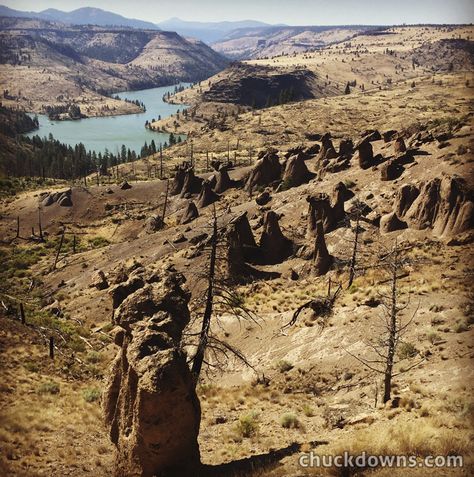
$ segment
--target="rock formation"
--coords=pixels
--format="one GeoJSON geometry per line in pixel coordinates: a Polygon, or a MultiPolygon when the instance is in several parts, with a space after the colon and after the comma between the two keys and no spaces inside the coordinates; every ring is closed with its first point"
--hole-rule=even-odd
{"type": "Polygon", "coordinates": [[[405,152],[406,150],[406,146],[403,138],[402,137],[398,137],[395,141],[394,146],[394,151],[396,154],[405,152]]]}
{"type": "Polygon", "coordinates": [[[256,197],[255,201],[257,204],[258,205],[263,206],[269,202],[270,202],[272,198],[269,192],[270,191],[264,191],[256,197]]]}
{"type": "Polygon", "coordinates": [[[314,175],[308,169],[305,163],[305,156],[300,153],[293,156],[288,159],[283,177],[283,183],[286,189],[298,186],[308,182],[314,175]]]}
{"type": "Polygon", "coordinates": [[[215,193],[212,189],[212,183],[206,180],[202,183],[202,187],[199,195],[197,199],[197,207],[201,208],[205,207],[220,199],[219,195],[215,193]]]}
{"type": "Polygon", "coordinates": [[[104,272],[102,270],[98,270],[95,275],[94,275],[90,285],[91,288],[95,288],[99,290],[103,290],[108,288],[109,286],[107,279],[104,272]]]}
{"type": "Polygon", "coordinates": [[[357,146],[358,153],[359,159],[359,166],[363,169],[367,169],[375,165],[372,146],[369,140],[365,137],[357,146]]]}
{"type": "Polygon", "coordinates": [[[443,237],[452,237],[474,228],[474,191],[468,187],[464,178],[445,176],[441,178],[436,178],[423,184],[417,197],[403,216],[410,226],[416,229],[432,228],[434,234],[443,237]]]}
{"type": "Polygon", "coordinates": [[[318,157],[318,162],[321,162],[326,159],[328,160],[336,158],[337,154],[332,142],[330,133],[325,133],[321,139],[322,145],[318,157]]]}
{"type": "Polygon", "coordinates": [[[320,193],[315,195],[306,197],[309,204],[307,231],[308,237],[313,237],[316,233],[318,220],[322,222],[325,232],[328,232],[334,229],[334,217],[328,194],[320,193]]]}
{"type": "Polygon", "coordinates": [[[269,211],[265,213],[264,222],[264,229],[260,241],[260,247],[263,253],[263,259],[266,264],[272,264],[279,263],[287,258],[292,252],[292,242],[282,234],[279,224],[279,216],[273,211],[269,211]]]}
{"type": "Polygon", "coordinates": [[[354,194],[340,181],[334,188],[332,192],[332,202],[327,194],[321,193],[312,196],[308,196],[307,199],[309,206],[307,228],[307,237],[314,237],[316,233],[317,225],[318,220],[322,222],[324,231],[326,233],[330,232],[343,224],[345,217],[344,202],[350,199],[354,194]]]}
{"type": "Polygon", "coordinates": [[[216,183],[213,188],[216,193],[220,194],[231,188],[235,186],[235,182],[229,176],[227,168],[221,166],[219,170],[216,174],[216,183]]]}
{"type": "Polygon", "coordinates": [[[341,140],[339,147],[339,156],[348,157],[352,156],[352,155],[354,151],[354,145],[352,140],[348,138],[345,138],[341,140]]]}
{"type": "Polygon", "coordinates": [[[182,165],[176,166],[175,173],[169,192],[170,195],[177,195],[181,193],[184,183],[188,166],[187,163],[183,163],[182,165]]]}
{"type": "Polygon", "coordinates": [[[399,219],[395,212],[392,212],[381,217],[380,222],[380,231],[383,233],[387,233],[407,228],[407,224],[399,219]]]}
{"type": "Polygon", "coordinates": [[[270,150],[263,155],[257,162],[248,177],[245,185],[245,189],[250,192],[251,192],[260,187],[272,184],[272,183],[281,180],[282,168],[275,150],[270,150]]]}
{"type": "Polygon", "coordinates": [[[187,224],[191,222],[196,219],[199,215],[198,209],[193,201],[189,201],[185,210],[185,211],[181,217],[180,222],[180,224],[187,224]]]}
{"type": "Polygon", "coordinates": [[[316,224],[316,235],[313,258],[313,271],[316,276],[320,276],[326,274],[329,270],[333,262],[333,257],[329,253],[326,245],[323,224],[320,220],[316,224]]]}
{"type": "Polygon", "coordinates": [[[394,211],[398,217],[403,217],[418,196],[419,194],[419,189],[415,186],[411,184],[403,184],[398,191],[395,197],[395,202],[394,211]]]}
{"type": "Polygon", "coordinates": [[[194,175],[194,167],[190,167],[185,170],[183,184],[180,193],[181,197],[183,197],[187,194],[196,194],[200,192],[202,185],[203,179],[200,178],[194,175]]]}
{"type": "Polygon", "coordinates": [[[120,348],[109,373],[103,398],[103,408],[105,420],[112,442],[116,445],[115,475],[131,477],[173,476],[196,475],[200,460],[197,438],[200,424],[200,408],[193,381],[185,356],[179,345],[182,333],[190,318],[188,308],[189,295],[180,287],[184,277],[169,271],[164,271],[142,278],[142,286],[116,303],[115,320],[122,330],[116,334],[116,342],[120,348]]]}

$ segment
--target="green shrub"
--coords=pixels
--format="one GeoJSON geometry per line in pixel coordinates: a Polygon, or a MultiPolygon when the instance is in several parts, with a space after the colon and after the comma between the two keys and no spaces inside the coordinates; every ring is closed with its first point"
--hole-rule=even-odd
{"type": "Polygon", "coordinates": [[[298,428],[300,427],[300,423],[296,415],[291,413],[286,413],[281,417],[280,422],[283,428],[298,428]]]}
{"type": "Polygon", "coordinates": [[[402,342],[399,346],[397,352],[398,356],[401,360],[411,358],[417,355],[419,353],[418,352],[414,345],[408,342],[402,342]]]}
{"type": "Polygon", "coordinates": [[[100,399],[102,394],[100,390],[96,388],[88,388],[83,391],[83,397],[86,402],[91,403],[96,401],[100,399]]]}
{"type": "Polygon", "coordinates": [[[58,394],[60,391],[60,387],[58,383],[51,381],[50,382],[46,382],[41,384],[38,388],[38,391],[37,389],[38,394],[58,394]]]}
{"type": "Polygon", "coordinates": [[[239,420],[237,424],[237,431],[242,437],[247,438],[251,437],[257,434],[258,430],[258,415],[254,412],[247,414],[239,417],[239,420]]]}

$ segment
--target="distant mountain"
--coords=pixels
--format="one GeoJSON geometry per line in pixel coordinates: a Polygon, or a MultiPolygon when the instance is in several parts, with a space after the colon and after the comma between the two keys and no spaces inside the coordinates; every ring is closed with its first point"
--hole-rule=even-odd
{"type": "Polygon", "coordinates": [[[70,12],[66,12],[55,9],[49,9],[39,12],[26,12],[12,9],[5,6],[0,6],[0,16],[28,18],[38,18],[51,21],[59,21],[65,23],[81,25],[90,24],[101,26],[121,26],[142,29],[151,29],[158,30],[159,28],[153,23],[135,19],[130,19],[117,14],[96,8],[88,7],[80,8],[70,12]]]}
{"type": "Polygon", "coordinates": [[[201,40],[207,43],[215,42],[224,38],[231,32],[238,29],[255,28],[264,28],[273,26],[262,22],[252,20],[236,21],[210,22],[203,22],[185,21],[175,17],[156,24],[163,30],[175,31],[182,36],[193,37],[201,40]]]}
{"type": "Polygon", "coordinates": [[[231,59],[240,60],[263,58],[268,58],[286,54],[300,53],[326,46],[330,44],[345,41],[363,32],[380,29],[381,27],[375,26],[353,25],[343,26],[284,26],[274,25],[276,26],[257,27],[234,29],[221,39],[211,43],[212,48],[231,59]]]}

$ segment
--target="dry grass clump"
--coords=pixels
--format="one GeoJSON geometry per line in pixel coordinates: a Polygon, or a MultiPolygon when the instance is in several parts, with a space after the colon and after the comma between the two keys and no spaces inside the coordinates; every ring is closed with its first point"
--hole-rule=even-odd
{"type": "MultiPolygon", "coordinates": [[[[430,455],[462,455],[466,459],[472,451],[471,444],[472,435],[469,431],[461,432],[439,427],[436,422],[430,418],[407,422],[399,422],[399,420],[393,420],[388,428],[381,424],[370,428],[357,431],[332,444],[318,448],[318,455],[343,455],[345,451],[354,456],[361,455],[364,451],[368,455],[414,455],[421,458],[430,455]]],[[[318,469],[313,475],[330,475],[347,477],[363,470],[359,468],[334,468],[318,469]]]]}
{"type": "Polygon", "coordinates": [[[300,422],[295,414],[291,413],[287,413],[280,417],[280,423],[282,427],[290,429],[295,429],[300,428],[300,422]]]}

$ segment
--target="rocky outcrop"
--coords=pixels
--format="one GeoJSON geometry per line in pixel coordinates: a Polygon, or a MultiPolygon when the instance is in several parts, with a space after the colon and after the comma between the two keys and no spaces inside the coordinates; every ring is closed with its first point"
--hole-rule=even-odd
{"type": "Polygon", "coordinates": [[[132,187],[126,180],[122,182],[119,186],[120,189],[123,190],[127,190],[132,188],[132,187]]]}
{"type": "Polygon", "coordinates": [[[260,245],[263,255],[264,262],[267,264],[272,264],[279,263],[286,259],[292,252],[292,242],[282,234],[279,224],[279,216],[273,211],[269,211],[265,213],[263,229],[264,228],[260,241],[260,245]]]}
{"type": "Polygon", "coordinates": [[[189,295],[180,288],[184,277],[170,271],[162,271],[142,279],[142,286],[115,304],[115,322],[122,328],[116,335],[116,343],[121,347],[109,371],[103,397],[103,410],[106,424],[112,441],[116,445],[115,476],[138,477],[196,475],[200,460],[197,438],[200,424],[200,408],[193,381],[185,356],[179,345],[182,333],[190,318],[188,308],[189,295]]]}
{"type": "Polygon", "coordinates": [[[316,276],[320,276],[324,275],[328,272],[332,265],[333,261],[333,257],[329,253],[326,245],[325,238],[324,230],[322,221],[319,220],[316,224],[316,234],[313,257],[313,271],[316,276]]]}
{"type": "Polygon", "coordinates": [[[418,195],[403,216],[411,228],[419,229],[432,228],[435,235],[442,237],[452,237],[474,228],[474,213],[473,190],[469,188],[465,180],[459,177],[445,176],[441,178],[436,178],[423,184],[418,195]]]}
{"type": "Polygon", "coordinates": [[[215,193],[212,189],[212,183],[206,180],[202,183],[202,187],[199,195],[197,199],[197,207],[201,208],[205,207],[220,199],[219,195],[215,193]]]}
{"type": "Polygon", "coordinates": [[[358,150],[359,166],[363,169],[367,169],[375,165],[374,155],[373,154],[373,149],[370,141],[366,138],[359,142],[356,148],[358,150]]]}
{"type": "Polygon", "coordinates": [[[72,198],[72,189],[66,189],[68,190],[58,192],[48,193],[44,193],[40,195],[39,200],[42,206],[47,207],[55,203],[63,207],[70,207],[73,205],[72,198]]]}
{"type": "Polygon", "coordinates": [[[287,160],[285,171],[283,177],[283,183],[286,190],[292,187],[296,187],[305,183],[312,179],[314,176],[308,169],[305,163],[305,156],[301,153],[300,153],[291,157],[287,160]]]}
{"type": "Polygon", "coordinates": [[[387,233],[407,228],[407,224],[399,219],[395,212],[392,212],[381,217],[380,222],[380,231],[383,233],[387,233]]]}
{"type": "Polygon", "coordinates": [[[261,187],[269,185],[281,179],[282,167],[279,161],[278,156],[275,150],[270,150],[265,153],[257,162],[248,177],[245,185],[245,189],[250,192],[251,192],[261,187]]]}
{"type": "Polygon", "coordinates": [[[196,219],[199,215],[199,213],[195,203],[192,201],[190,201],[187,206],[180,220],[180,224],[187,224],[191,222],[196,219]]]}

